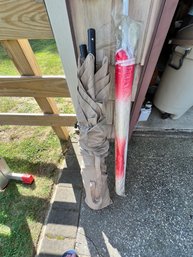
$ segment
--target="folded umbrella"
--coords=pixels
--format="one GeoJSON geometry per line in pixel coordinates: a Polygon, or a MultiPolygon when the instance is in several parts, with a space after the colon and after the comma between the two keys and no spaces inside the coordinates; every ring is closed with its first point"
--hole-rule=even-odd
{"type": "Polygon", "coordinates": [[[121,196],[125,196],[125,177],[126,173],[127,153],[128,144],[129,126],[130,119],[131,99],[133,81],[134,77],[135,65],[135,54],[138,39],[139,31],[139,24],[128,17],[129,0],[123,0],[123,14],[121,22],[118,25],[117,35],[118,49],[115,55],[115,162],[116,166],[115,171],[115,189],[117,194],[121,196]]]}
{"type": "Polygon", "coordinates": [[[116,172],[115,176],[116,180],[115,188],[117,194],[121,196],[125,194],[125,177],[126,173],[127,151],[128,141],[129,127],[130,115],[131,101],[132,87],[134,75],[134,68],[135,68],[133,59],[129,55],[127,51],[123,49],[119,49],[116,53],[115,58],[116,62],[115,69],[115,104],[116,108],[115,117],[116,122],[115,123],[115,154],[116,172]]]}
{"type": "Polygon", "coordinates": [[[78,71],[78,86],[77,90],[78,100],[77,117],[80,130],[80,137],[79,141],[83,162],[81,166],[81,172],[86,195],[85,201],[89,207],[96,210],[103,208],[111,204],[107,182],[107,170],[105,160],[108,154],[109,144],[105,127],[106,121],[104,111],[104,104],[108,99],[110,83],[110,77],[108,67],[108,58],[104,57],[101,68],[95,73],[95,58],[92,54],[88,54],[83,64],[79,64],[78,71]]]}

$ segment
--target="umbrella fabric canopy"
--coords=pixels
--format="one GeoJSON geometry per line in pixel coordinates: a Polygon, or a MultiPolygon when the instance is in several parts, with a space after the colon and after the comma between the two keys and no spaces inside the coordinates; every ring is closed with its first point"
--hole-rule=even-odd
{"type": "Polygon", "coordinates": [[[88,206],[93,209],[101,209],[111,204],[107,182],[107,176],[105,158],[108,154],[109,144],[105,127],[106,123],[104,112],[104,102],[108,101],[108,96],[110,84],[110,77],[108,67],[108,58],[104,56],[102,66],[94,75],[94,69],[95,57],[89,53],[83,64],[78,67],[78,100],[77,117],[80,129],[80,137],[79,141],[83,162],[81,167],[81,171],[84,187],[86,192],[86,196],[85,200],[88,206]]]}

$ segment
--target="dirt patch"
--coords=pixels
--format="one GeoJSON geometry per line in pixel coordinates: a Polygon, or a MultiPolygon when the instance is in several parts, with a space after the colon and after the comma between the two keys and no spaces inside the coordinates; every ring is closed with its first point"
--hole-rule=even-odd
{"type": "Polygon", "coordinates": [[[35,127],[14,126],[0,126],[0,142],[4,142],[19,141],[25,139],[27,139],[33,137],[39,137],[41,140],[46,138],[49,134],[51,129],[50,127],[43,128],[35,127]]]}

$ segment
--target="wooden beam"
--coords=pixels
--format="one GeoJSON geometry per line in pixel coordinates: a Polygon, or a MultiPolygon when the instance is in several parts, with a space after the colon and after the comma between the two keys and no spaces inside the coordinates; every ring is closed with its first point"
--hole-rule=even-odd
{"type": "MultiPolygon", "coordinates": [[[[28,41],[29,40],[9,40],[7,41],[3,41],[3,45],[7,51],[8,53],[21,75],[26,76],[41,76],[41,72],[38,65],[34,54],[28,41]]],[[[60,112],[59,111],[55,102],[54,99],[50,98],[36,97],[35,99],[38,104],[43,112],[49,114],[57,114],[60,112]]],[[[53,129],[60,139],[64,140],[68,139],[69,136],[68,131],[66,128],[62,127],[53,126],[53,129]]]]}
{"type": "Polygon", "coordinates": [[[1,43],[4,48],[7,52],[9,56],[12,60],[17,69],[21,75],[28,76],[33,76],[33,75],[37,76],[41,76],[41,71],[35,57],[32,49],[27,39],[21,39],[19,40],[7,40],[1,41],[1,43]]]}
{"type": "Polygon", "coordinates": [[[24,77],[26,76],[20,77],[21,76],[7,77],[9,76],[4,77],[0,76],[0,96],[5,96],[26,97],[70,97],[70,96],[65,77],[53,76],[41,76],[43,77],[32,76],[24,77]]]}
{"type": "Polygon", "coordinates": [[[55,1],[51,0],[44,0],[47,10],[55,39],[59,54],[61,58],[66,77],[67,82],[72,100],[73,103],[76,111],[77,107],[77,86],[78,82],[77,77],[77,66],[75,53],[74,42],[73,42],[71,29],[67,8],[66,0],[59,0],[55,1]]]}
{"type": "MultiPolygon", "coordinates": [[[[159,14],[160,10],[160,8],[162,5],[163,0],[151,0],[151,4],[149,10],[148,15],[146,18],[146,24],[144,29],[141,30],[143,30],[144,38],[142,42],[140,52],[141,52],[140,59],[140,64],[143,66],[145,62],[145,60],[148,50],[149,44],[150,44],[153,33],[157,18],[159,14]]],[[[146,2],[140,0],[141,4],[144,7],[141,9],[142,13],[145,8],[146,10],[146,2]]],[[[138,19],[135,20],[141,20],[138,15],[138,19]]],[[[141,38],[140,36],[140,40],[141,42],[141,38]]],[[[132,7],[131,10],[132,12],[132,7]]]]}
{"type": "Polygon", "coordinates": [[[34,0],[1,0],[0,3],[0,40],[11,40],[20,38],[27,39],[40,39],[53,38],[53,36],[49,21],[47,15],[44,4],[43,3],[39,3],[34,0]]]}
{"type": "Polygon", "coordinates": [[[74,125],[76,121],[76,115],[74,114],[57,114],[59,115],[53,114],[34,114],[22,113],[18,114],[8,113],[0,113],[0,125],[13,125],[32,126],[74,126],[74,125]]]}

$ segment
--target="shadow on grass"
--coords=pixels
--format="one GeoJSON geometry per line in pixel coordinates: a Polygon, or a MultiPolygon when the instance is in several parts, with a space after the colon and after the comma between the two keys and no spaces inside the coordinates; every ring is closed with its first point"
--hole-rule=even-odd
{"type": "Polygon", "coordinates": [[[4,226],[8,226],[10,230],[10,234],[9,238],[1,236],[1,240],[3,243],[2,250],[0,246],[0,256],[11,256],[10,254],[15,253],[12,256],[33,256],[35,253],[35,247],[32,239],[31,232],[28,225],[27,218],[30,220],[34,220],[37,222],[43,223],[45,217],[45,213],[44,213],[47,208],[49,203],[48,200],[35,197],[23,196],[20,194],[14,182],[8,187],[4,193],[4,197],[2,197],[1,201],[9,195],[11,190],[12,201],[6,204],[1,206],[1,210],[5,216],[3,224],[4,226]],[[37,214],[35,209],[39,210],[36,206],[41,206],[42,211],[37,214]],[[25,212],[21,209],[24,204],[25,206],[25,212]],[[19,206],[15,207],[16,203],[19,206]]]}
{"type": "Polygon", "coordinates": [[[2,46],[0,44],[0,57],[1,61],[6,60],[10,60],[9,56],[8,55],[2,46]]]}
{"type": "MultiPolygon", "coordinates": [[[[44,222],[49,205],[49,201],[50,195],[52,191],[51,188],[47,189],[48,191],[47,195],[44,198],[42,194],[39,198],[33,191],[36,189],[36,185],[35,181],[32,185],[26,185],[22,184],[22,195],[19,191],[19,187],[16,186],[21,182],[9,181],[8,185],[4,191],[0,192],[0,224],[9,229],[10,232],[9,235],[3,234],[0,231],[0,256],[7,257],[13,256],[16,257],[22,257],[34,256],[36,252],[35,245],[38,238],[38,233],[41,229],[41,227],[44,222]],[[33,227],[33,222],[36,222],[37,227],[33,227]],[[33,231],[30,231],[29,224],[30,224],[33,231]],[[32,237],[32,233],[35,234],[34,240],[32,237]]],[[[38,177],[44,177],[48,176],[53,182],[48,183],[48,186],[56,182],[58,176],[59,170],[55,164],[49,163],[41,163],[43,162],[32,163],[26,160],[19,159],[15,158],[6,158],[6,161],[13,171],[20,171],[19,167],[38,177]]],[[[39,180],[39,182],[38,187],[42,186],[41,185],[39,180]]]]}
{"type": "MultiPolygon", "coordinates": [[[[25,185],[15,181],[10,181],[6,189],[2,192],[0,192],[0,224],[9,229],[10,233],[8,235],[0,233],[0,256],[7,257],[31,257],[36,255],[36,247],[38,235],[41,228],[45,221],[46,216],[50,203],[50,197],[52,192],[51,188],[48,196],[44,198],[40,195],[38,196],[35,190],[41,186],[40,179],[37,186],[36,183],[29,185],[25,185]],[[35,240],[33,239],[32,234],[34,233],[33,222],[39,224],[38,227],[37,236],[35,240]]],[[[63,155],[66,155],[66,160],[67,168],[64,168],[62,174],[60,169],[58,169],[56,165],[52,163],[36,162],[31,162],[25,159],[13,158],[6,158],[6,161],[12,170],[18,172],[26,172],[34,175],[35,177],[40,178],[48,177],[53,181],[48,184],[60,184],[61,186],[65,184],[72,184],[72,188],[74,192],[75,202],[65,202],[65,198],[61,197],[60,199],[55,201],[53,205],[53,209],[48,219],[48,224],[52,226],[54,230],[59,225],[63,225],[67,224],[73,226],[78,226],[74,224],[74,220],[67,217],[64,213],[64,209],[69,209],[69,214],[75,212],[79,215],[79,210],[77,210],[77,203],[80,204],[80,195],[77,190],[77,179],[79,179],[79,183],[78,190],[81,190],[81,180],[79,163],[73,150],[71,142],[64,144],[61,140],[61,144],[63,155]],[[58,214],[55,211],[59,209],[63,211],[58,214]],[[74,171],[78,172],[75,175],[74,171]],[[67,154],[67,148],[69,149],[67,154]],[[59,174],[61,175],[59,179],[59,174]]],[[[43,256],[52,256],[52,254],[43,253],[43,256]]],[[[55,244],[54,239],[50,239],[51,243],[55,244]]],[[[60,255],[54,254],[53,256],[62,256],[60,255]]]]}
{"type": "Polygon", "coordinates": [[[53,173],[55,170],[56,172],[58,168],[57,167],[54,163],[45,163],[40,161],[34,162],[29,162],[28,160],[15,158],[11,159],[6,157],[6,161],[13,171],[17,172],[21,172],[30,173],[36,176],[36,175],[39,177],[46,177],[52,178],[52,176],[54,181],[53,173]]]}
{"type": "MultiPolygon", "coordinates": [[[[76,234],[75,238],[71,235],[67,234],[66,230],[70,226],[74,232],[76,231],[79,224],[79,216],[81,212],[82,184],[80,172],[79,158],[78,157],[73,144],[70,141],[68,151],[65,157],[67,167],[64,168],[58,181],[56,181],[52,176],[53,181],[62,189],[62,194],[59,195],[56,193],[55,199],[47,221],[47,226],[44,240],[42,243],[43,247],[41,247],[38,257],[60,257],[66,251],[69,246],[65,244],[68,240],[72,240],[76,241],[76,234]],[[72,200],[66,195],[63,190],[65,187],[72,188],[74,197],[72,200]]],[[[45,214],[49,205],[49,200],[37,197],[21,195],[16,186],[15,182],[11,182],[7,189],[3,193],[3,197],[0,193],[0,201],[6,204],[0,206],[0,210],[3,210],[4,216],[0,222],[9,227],[11,231],[11,233],[8,244],[1,244],[1,239],[0,242],[0,256],[9,257],[30,257],[35,255],[36,251],[35,247],[28,224],[31,219],[43,225],[45,218],[45,214]],[[11,201],[7,205],[6,198],[11,198],[11,201]],[[11,248],[11,250],[4,250],[4,248],[11,248]],[[22,211],[25,205],[26,212],[22,211]],[[17,236],[24,234],[25,237],[17,236]],[[41,211],[39,210],[39,206],[41,206],[41,211]],[[25,252],[29,253],[27,256],[25,252]]],[[[13,167],[15,162],[17,165],[24,165],[26,168],[34,165],[32,174],[40,176],[50,176],[54,172],[54,168],[53,164],[45,164],[39,163],[35,164],[31,163],[26,160],[10,159],[8,161],[13,167]],[[37,165],[43,166],[43,172],[37,171],[36,170],[37,165]],[[46,174],[46,169],[51,171],[46,174]]],[[[97,242],[93,241],[90,236],[90,228],[83,226],[84,236],[83,247],[87,245],[92,257],[93,256],[97,256],[101,249],[98,249],[97,242]]],[[[107,246],[104,240],[102,231],[95,230],[95,233],[99,241],[102,242],[101,248],[107,253],[106,256],[109,257],[107,246]]],[[[103,211],[93,211],[83,204],[89,211],[89,219],[97,215],[99,220],[103,211]]],[[[33,191],[35,189],[35,185],[29,188],[33,191]]],[[[5,236],[3,241],[7,241],[5,236]]],[[[71,234],[70,230],[67,230],[71,234]]]]}
{"type": "Polygon", "coordinates": [[[35,53],[38,52],[47,52],[56,53],[56,54],[58,53],[55,41],[54,39],[48,39],[44,40],[29,40],[30,44],[32,48],[35,53]]]}

